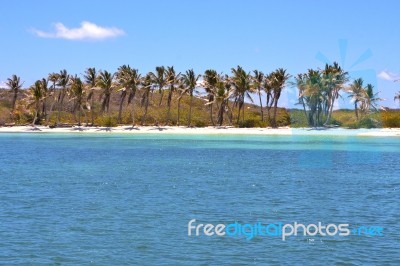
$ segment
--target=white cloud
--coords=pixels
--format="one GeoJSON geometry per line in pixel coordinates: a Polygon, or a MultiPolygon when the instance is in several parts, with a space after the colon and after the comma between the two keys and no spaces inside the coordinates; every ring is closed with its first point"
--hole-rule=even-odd
{"type": "Polygon", "coordinates": [[[95,24],[87,21],[83,21],[79,28],[67,28],[64,24],[60,23],[55,23],[54,26],[55,32],[45,32],[40,30],[32,29],[33,33],[39,37],[46,38],[57,38],[71,40],[102,40],[110,38],[113,38],[124,35],[126,33],[122,30],[114,27],[102,27],[95,24]]]}
{"type": "Polygon", "coordinates": [[[398,74],[397,74],[390,72],[383,70],[385,71],[381,71],[378,75],[378,77],[384,80],[390,81],[394,81],[400,79],[400,75],[398,74]]]}

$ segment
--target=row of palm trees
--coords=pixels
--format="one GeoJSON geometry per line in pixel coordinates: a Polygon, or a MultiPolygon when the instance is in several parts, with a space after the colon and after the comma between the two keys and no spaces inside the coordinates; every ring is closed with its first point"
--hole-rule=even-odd
{"type": "MultiPolygon", "coordinates": [[[[28,107],[34,107],[35,112],[33,123],[43,118],[48,125],[55,104],[57,108],[57,126],[61,123],[61,116],[66,98],[74,103],[71,111],[75,114],[78,110],[78,124],[81,125],[81,114],[89,112],[92,126],[94,122],[95,92],[100,91],[100,112],[110,114],[110,100],[113,93],[119,93],[118,123],[121,123],[124,106],[130,107],[131,120],[135,126],[135,100],[139,101],[144,111],[141,120],[141,125],[145,123],[148,112],[151,94],[157,90],[160,95],[158,107],[161,107],[165,92],[167,92],[167,125],[171,124],[171,116],[172,98],[177,97],[177,125],[180,120],[181,99],[186,95],[190,97],[187,125],[191,126],[191,119],[194,93],[196,89],[201,88],[205,91],[204,99],[210,115],[210,121],[213,126],[217,125],[221,126],[226,118],[233,124],[233,109],[237,110],[236,124],[245,120],[245,110],[244,106],[246,99],[253,103],[252,95],[257,95],[259,103],[261,122],[267,120],[272,127],[278,127],[276,121],[278,105],[282,90],[287,86],[290,76],[284,68],[279,68],[267,74],[257,70],[248,73],[240,66],[231,69],[231,75],[223,74],[211,69],[206,70],[203,75],[196,75],[192,68],[184,73],[176,73],[173,66],[168,67],[160,66],[156,67],[154,72],[149,72],[143,77],[137,69],[132,68],[128,65],[121,65],[115,73],[104,71],[98,71],[94,68],[87,68],[82,77],[68,74],[66,70],[62,70],[58,73],[50,73],[48,77],[36,81],[29,89],[28,100],[28,107]],[[214,108],[216,108],[217,117],[216,122],[214,116],[214,108]],[[263,97],[265,97],[265,106],[263,106],[263,97]]],[[[308,122],[309,126],[326,126],[330,124],[335,101],[341,96],[341,91],[348,93],[354,103],[355,114],[358,121],[371,111],[377,109],[377,102],[381,100],[374,91],[370,83],[364,87],[362,78],[354,80],[350,85],[348,74],[336,62],[331,65],[326,64],[324,69],[309,69],[308,72],[297,75],[291,85],[297,87],[299,92],[298,98],[308,122]]],[[[22,88],[23,84],[18,76],[14,75],[5,83],[13,94],[11,108],[15,111],[18,95],[22,88]]],[[[400,91],[394,98],[400,102],[400,91]]]]}
{"type": "Polygon", "coordinates": [[[384,99],[378,98],[378,93],[374,93],[372,84],[363,85],[364,82],[362,78],[355,79],[352,83],[348,84],[349,78],[348,74],[336,62],[331,65],[326,64],[324,69],[315,70],[309,69],[307,73],[299,74],[295,77],[295,84],[299,90],[299,104],[302,105],[309,126],[328,126],[330,123],[335,102],[341,96],[340,91],[346,92],[354,104],[355,116],[358,121],[373,110],[377,110],[377,103],[384,99]]]}
{"type": "MultiPolygon", "coordinates": [[[[191,69],[183,73],[176,73],[173,66],[167,67],[162,66],[156,67],[155,72],[150,72],[142,77],[138,70],[132,68],[128,65],[121,65],[115,73],[104,71],[98,71],[94,68],[87,68],[82,77],[69,75],[66,70],[62,70],[58,73],[50,73],[48,77],[37,81],[29,88],[28,100],[28,107],[34,106],[35,113],[33,124],[43,118],[48,125],[50,116],[53,112],[54,105],[57,105],[57,126],[61,124],[61,113],[64,109],[65,99],[74,102],[72,110],[74,114],[78,111],[78,124],[81,125],[81,113],[87,109],[90,113],[92,125],[94,122],[95,90],[101,93],[100,113],[110,114],[110,101],[112,93],[119,93],[118,123],[121,123],[124,105],[130,106],[131,119],[135,125],[135,100],[140,97],[140,103],[144,111],[141,121],[142,126],[147,116],[151,94],[158,90],[160,97],[158,108],[162,104],[164,93],[168,93],[167,98],[167,125],[171,124],[171,116],[172,100],[176,95],[178,102],[178,126],[180,118],[181,99],[186,95],[190,97],[187,125],[191,126],[191,119],[194,93],[196,89],[204,89],[205,93],[203,97],[210,114],[210,121],[212,125],[222,125],[224,121],[224,115],[228,117],[231,124],[233,119],[233,109],[237,107],[237,124],[241,117],[244,122],[244,104],[246,98],[252,102],[251,93],[256,92],[259,97],[261,114],[261,120],[264,121],[262,97],[264,91],[266,96],[268,119],[273,128],[277,126],[276,119],[278,102],[282,91],[290,77],[282,67],[265,76],[261,71],[254,70],[254,76],[239,66],[232,68],[232,76],[220,73],[212,69],[206,70],[203,75],[198,75],[191,69]],[[217,108],[217,121],[213,118],[214,108],[217,108]],[[273,107],[273,113],[269,112],[273,107]]],[[[13,93],[12,111],[15,110],[16,103],[22,84],[18,76],[14,75],[5,83],[13,93]]]]}

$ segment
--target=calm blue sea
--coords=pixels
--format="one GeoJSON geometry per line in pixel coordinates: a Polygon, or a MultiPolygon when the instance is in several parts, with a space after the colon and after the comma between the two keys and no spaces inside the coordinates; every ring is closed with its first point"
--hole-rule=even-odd
{"type": "Polygon", "coordinates": [[[400,138],[337,136],[198,136],[98,134],[33,134],[0,134],[0,264],[63,265],[335,265],[400,265],[400,138]],[[188,237],[188,222],[195,218],[193,225],[206,224],[295,224],[348,224],[348,228],[373,228],[370,234],[354,232],[347,236],[291,235],[284,242],[280,236],[255,236],[248,241],[245,236],[206,236],[202,230],[197,237],[194,229],[188,237]],[[382,227],[381,235],[372,233],[382,227]]]}

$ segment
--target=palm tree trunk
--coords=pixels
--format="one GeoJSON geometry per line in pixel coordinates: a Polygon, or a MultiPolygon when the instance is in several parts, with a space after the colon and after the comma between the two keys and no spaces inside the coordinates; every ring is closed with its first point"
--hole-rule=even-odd
{"type": "Polygon", "coordinates": [[[223,122],[223,115],[225,107],[225,100],[223,100],[220,107],[218,114],[218,125],[221,126],[222,126],[223,122]]]}
{"type": "Polygon", "coordinates": [[[63,104],[64,96],[64,90],[63,88],[60,92],[59,99],[58,113],[57,120],[57,126],[61,125],[60,124],[60,120],[61,112],[63,104]]]}
{"type": "Polygon", "coordinates": [[[35,113],[35,114],[32,124],[32,126],[34,126],[36,122],[38,115],[40,106],[38,101],[36,104],[35,113]]]}
{"type": "Polygon", "coordinates": [[[172,90],[170,90],[168,95],[167,104],[167,125],[171,124],[170,123],[170,112],[172,97],[172,90]]]}
{"type": "Polygon", "coordinates": [[[262,103],[261,93],[259,90],[259,94],[258,92],[259,96],[260,107],[261,117],[261,122],[264,122],[263,108],[262,103]]]}
{"type": "Polygon", "coordinates": [[[324,126],[326,126],[330,123],[331,115],[332,117],[333,107],[333,103],[331,103],[331,104],[328,111],[328,115],[326,120],[324,124],[324,126]]]}
{"type": "Polygon", "coordinates": [[[277,105],[278,101],[276,98],[274,101],[274,108],[272,126],[273,128],[277,128],[276,121],[277,109],[277,105]]]}
{"type": "Polygon", "coordinates": [[[143,126],[147,115],[149,102],[149,92],[147,92],[145,107],[145,112],[142,118],[141,125],[143,126]]]}
{"type": "Polygon", "coordinates": [[[357,105],[357,101],[355,101],[355,113],[357,121],[359,120],[358,109],[357,105]]]}
{"type": "Polygon", "coordinates": [[[16,102],[17,98],[17,93],[19,93],[14,91],[14,93],[12,103],[12,111],[16,110],[15,109],[16,102]]]}
{"type": "Polygon", "coordinates": [[[190,97],[190,101],[189,112],[188,127],[192,126],[191,125],[191,120],[192,108],[193,96],[191,93],[190,97]]]}
{"type": "Polygon", "coordinates": [[[91,97],[91,104],[90,108],[91,114],[91,126],[95,125],[94,124],[94,98],[93,100],[94,96],[94,91],[93,94],[91,97]]]}
{"type": "Polygon", "coordinates": [[[124,100],[126,96],[126,92],[124,91],[122,91],[122,92],[119,105],[118,121],[119,125],[121,123],[121,119],[123,104],[124,100]]]}
{"type": "Polygon", "coordinates": [[[210,107],[210,119],[213,126],[215,126],[215,124],[213,118],[213,104],[211,104],[210,107]]]}
{"type": "Polygon", "coordinates": [[[242,122],[244,122],[245,116],[245,107],[243,102],[242,113],[242,122]]]}
{"type": "Polygon", "coordinates": [[[163,90],[160,89],[160,96],[159,107],[160,107],[162,102],[163,96],[163,90]]]}
{"type": "Polygon", "coordinates": [[[78,120],[78,125],[80,128],[81,124],[81,105],[79,102],[78,120]]]}

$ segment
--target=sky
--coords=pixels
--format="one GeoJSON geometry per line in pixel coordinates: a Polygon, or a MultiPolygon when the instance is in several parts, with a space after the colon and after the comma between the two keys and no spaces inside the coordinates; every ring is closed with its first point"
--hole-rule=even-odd
{"type": "MultiPolygon", "coordinates": [[[[0,85],[13,74],[17,74],[25,82],[23,87],[28,87],[36,80],[63,69],[72,74],[81,74],[88,66],[115,72],[120,65],[128,64],[144,74],[154,70],[156,66],[174,66],[179,73],[193,68],[196,73],[203,73],[207,68],[230,74],[232,68],[240,65],[247,71],[260,70],[267,74],[277,68],[284,68],[293,76],[311,69],[323,68],[325,64],[336,61],[355,79],[360,77],[374,86],[380,97],[385,99],[381,105],[394,108],[400,105],[392,100],[396,92],[400,90],[400,82],[393,81],[400,78],[400,15],[400,0],[355,0],[351,1],[283,0],[278,1],[260,0],[167,0],[135,0],[131,1],[115,0],[24,1],[20,0],[1,0],[0,27],[0,85]]],[[[280,105],[291,107],[296,101],[296,89],[287,86],[280,105]]],[[[342,107],[349,105],[349,99],[345,97],[337,103],[342,107]]]]}

